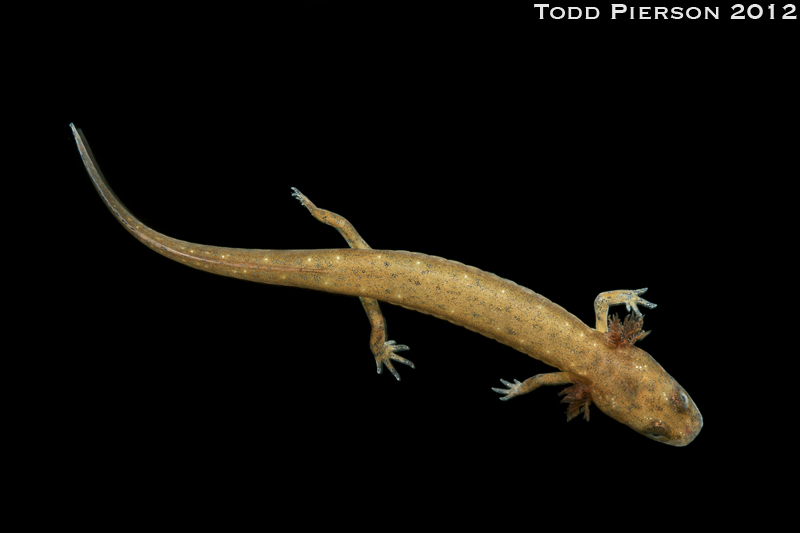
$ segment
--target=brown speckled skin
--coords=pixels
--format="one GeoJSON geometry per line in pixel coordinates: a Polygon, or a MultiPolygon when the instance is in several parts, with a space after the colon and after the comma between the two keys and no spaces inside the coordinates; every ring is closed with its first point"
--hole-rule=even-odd
{"type": "Polygon", "coordinates": [[[429,314],[467,328],[512,347],[563,372],[532,377],[526,388],[508,396],[525,393],[543,384],[556,384],[580,381],[590,389],[592,402],[608,415],[650,438],[678,446],[690,443],[702,428],[702,417],[688,394],[654,359],[636,346],[611,346],[605,339],[605,324],[594,330],[560,306],[522,286],[471,266],[438,257],[413,252],[364,249],[280,250],[251,250],[200,245],[168,237],[144,225],[129,212],[108,187],[80,133],[73,128],[79,149],[96,188],[111,211],[133,236],[158,253],[194,268],[221,275],[263,283],[299,287],[375,299],[429,314]]]}

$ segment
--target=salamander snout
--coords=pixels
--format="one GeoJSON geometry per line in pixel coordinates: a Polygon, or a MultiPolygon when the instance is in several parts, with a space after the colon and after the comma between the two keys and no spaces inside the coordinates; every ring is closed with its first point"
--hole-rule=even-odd
{"type": "Polygon", "coordinates": [[[694,402],[681,387],[677,386],[667,397],[667,406],[658,411],[661,415],[652,419],[640,432],[651,439],[668,444],[681,447],[687,445],[694,440],[701,430],[703,425],[703,418],[694,402]]]}

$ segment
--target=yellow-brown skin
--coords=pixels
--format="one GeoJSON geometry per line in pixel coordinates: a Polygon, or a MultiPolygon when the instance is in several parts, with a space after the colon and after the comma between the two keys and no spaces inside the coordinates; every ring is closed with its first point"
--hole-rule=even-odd
{"type": "Polygon", "coordinates": [[[471,266],[425,254],[403,251],[372,250],[346,221],[330,212],[319,209],[297,191],[295,195],[320,220],[339,229],[353,249],[301,250],[259,250],[227,248],[195,244],[168,237],[144,225],[129,212],[110,189],[95,163],[81,133],[73,127],[77,144],[94,185],[113,214],[133,236],[158,253],[194,268],[220,275],[268,284],[300,287],[360,297],[373,325],[371,346],[380,372],[383,364],[399,379],[391,360],[414,366],[395,352],[408,349],[385,339],[385,325],[377,304],[378,300],[432,315],[477,332],[511,347],[562,371],[537,376],[517,385],[505,382],[509,389],[494,389],[509,398],[529,392],[541,385],[581,383],[587,387],[590,398],[603,412],[647,437],[680,447],[692,441],[702,428],[702,417],[687,393],[654,359],[634,345],[610,345],[605,332],[608,304],[653,305],[637,297],[641,292],[616,291],[600,295],[596,303],[598,327],[594,330],[558,305],[522,286],[471,266]]]}

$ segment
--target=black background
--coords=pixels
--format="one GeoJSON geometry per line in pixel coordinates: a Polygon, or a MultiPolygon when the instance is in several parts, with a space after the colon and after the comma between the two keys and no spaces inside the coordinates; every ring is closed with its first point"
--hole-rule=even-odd
{"type": "Polygon", "coordinates": [[[38,382],[30,402],[44,406],[43,431],[57,443],[53,469],[65,472],[64,483],[88,477],[100,488],[145,482],[156,500],[232,501],[247,515],[269,502],[272,515],[319,496],[333,504],[329,520],[350,519],[357,509],[436,509],[435,517],[546,513],[551,500],[579,506],[592,499],[618,506],[655,505],[654,517],[682,516],[706,491],[735,490],[743,475],[760,475],[747,444],[762,430],[744,377],[758,370],[760,353],[749,348],[752,306],[775,279],[755,269],[765,254],[775,253],[764,236],[782,232],[785,213],[773,208],[796,171],[785,167],[797,91],[789,82],[788,41],[797,21],[538,21],[534,13],[470,7],[430,9],[314,1],[293,14],[260,15],[263,26],[242,16],[210,22],[196,14],[165,20],[157,17],[116,40],[114,24],[72,37],[66,72],[54,92],[58,107],[42,126],[50,147],[41,164],[59,168],[48,187],[47,227],[36,234],[49,325],[37,344],[58,346],[32,357],[38,382]],[[419,313],[384,305],[391,339],[410,346],[416,370],[399,365],[402,381],[375,372],[366,317],[357,299],[214,277],[171,262],[137,243],[110,215],[90,184],[71,136],[69,122],[82,128],[110,185],[135,216],[158,231],[187,241],[242,248],[310,249],[343,247],[339,233],[317,222],[289,194],[295,186],[319,206],[347,217],[373,248],[417,251],[453,259],[500,275],[539,292],[593,326],[593,300],[600,291],[649,287],[645,326],[654,333],[641,344],[691,395],[705,417],[705,428],[693,444],[679,449],[648,440],[593,409],[591,422],[567,421],[555,387],[508,402],[498,402],[499,379],[525,379],[550,367],[470,331],[419,313]],[[673,503],[668,512],[652,503],[666,498],[673,503]]]}

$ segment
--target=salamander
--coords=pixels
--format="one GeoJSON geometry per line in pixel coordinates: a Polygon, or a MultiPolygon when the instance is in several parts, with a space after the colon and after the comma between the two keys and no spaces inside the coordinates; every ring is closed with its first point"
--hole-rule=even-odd
{"type": "Polygon", "coordinates": [[[372,249],[345,218],[317,206],[295,188],[292,194],[318,220],[339,230],[350,248],[309,250],[264,250],[216,247],[187,242],[161,234],[142,223],[123,205],[107,184],[81,131],[71,124],[77,147],[94,186],[115,218],[137,239],[155,252],[190,267],[219,275],[268,284],[307,288],[359,297],[371,324],[370,346],[379,375],[385,367],[397,380],[401,379],[394,362],[414,367],[412,362],[399,354],[410,349],[387,338],[385,320],[378,302],[386,302],[447,320],[507,345],[559,370],[534,376],[521,382],[501,380],[503,387],[493,388],[505,401],[528,393],[544,385],[568,385],[561,393],[567,405],[568,421],[581,414],[588,421],[590,405],[648,438],[675,446],[685,446],[694,440],[703,426],[702,416],[688,393],[646,352],[634,345],[648,334],[642,330],[643,316],[638,307],[652,308],[656,306],[641,297],[646,289],[603,292],[594,301],[596,323],[593,329],[555,303],[529,289],[491,273],[451,260],[415,252],[372,249]],[[623,319],[608,316],[610,305],[625,305],[629,314],[623,319]]]}

